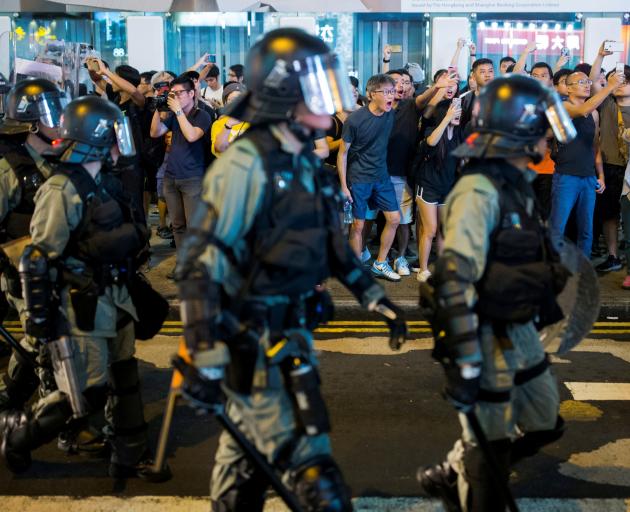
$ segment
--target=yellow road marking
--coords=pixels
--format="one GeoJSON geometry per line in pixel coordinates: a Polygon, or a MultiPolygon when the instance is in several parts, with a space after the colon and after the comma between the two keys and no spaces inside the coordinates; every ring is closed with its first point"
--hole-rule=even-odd
{"type": "Polygon", "coordinates": [[[560,405],[560,414],[564,419],[568,421],[588,422],[597,420],[603,415],[603,411],[599,408],[591,404],[585,402],[573,400],[565,400],[560,405]]]}

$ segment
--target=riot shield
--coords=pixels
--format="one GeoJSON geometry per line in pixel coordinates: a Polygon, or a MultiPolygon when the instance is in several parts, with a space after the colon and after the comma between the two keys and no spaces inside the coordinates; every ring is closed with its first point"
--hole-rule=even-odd
{"type": "Polygon", "coordinates": [[[544,346],[557,345],[557,354],[564,354],[580,343],[589,333],[598,317],[600,308],[600,293],[598,277],[589,259],[572,242],[561,236],[556,235],[552,237],[554,247],[559,254],[562,263],[571,273],[564,289],[557,298],[558,303],[564,314],[564,319],[541,330],[540,339],[544,346]]]}

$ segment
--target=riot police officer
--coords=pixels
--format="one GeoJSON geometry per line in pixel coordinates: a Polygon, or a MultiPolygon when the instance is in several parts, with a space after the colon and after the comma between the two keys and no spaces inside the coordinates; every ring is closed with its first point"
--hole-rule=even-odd
{"type": "Polygon", "coordinates": [[[133,156],[134,148],[126,119],[114,104],[93,95],[74,100],[64,109],[60,132],[62,151],[57,169],[35,195],[35,210],[30,224],[31,241],[22,254],[19,270],[26,310],[25,332],[50,348],[58,390],[39,400],[31,410],[0,413],[0,451],[10,469],[15,472],[25,471],[31,463],[30,451],[54,438],[73,417],[79,426],[88,413],[105,409],[112,452],[109,475],[118,478],[148,475],[147,436],[139,387],[138,364],[134,356],[136,308],[131,300],[127,284],[134,258],[147,241],[146,227],[138,219],[118,180],[105,171],[120,155],[133,156]]]}
{"type": "Polygon", "coordinates": [[[418,471],[418,478],[425,491],[441,499],[448,511],[504,512],[508,500],[507,485],[510,465],[560,437],[564,424],[559,414],[559,393],[536,328],[558,319],[549,314],[558,311],[555,299],[566,279],[566,271],[559,262],[541,219],[531,184],[535,174],[527,168],[528,163],[541,161],[546,149],[546,134],[550,126],[560,143],[575,138],[575,130],[556,93],[530,78],[514,75],[494,80],[481,91],[474,132],[453,154],[469,159],[462,176],[447,199],[444,218],[444,251],[435,264],[432,287],[420,289],[435,338],[434,357],[442,363],[446,376],[445,395],[460,412],[463,433],[443,464],[418,471]],[[497,467],[483,450],[483,442],[474,435],[477,422],[491,447],[497,467]]]}
{"type": "MultiPolygon", "coordinates": [[[[52,172],[52,165],[48,159],[54,156],[52,141],[58,137],[58,129],[61,113],[67,102],[65,95],[51,81],[33,78],[21,81],[10,91],[7,98],[5,118],[0,127],[0,203],[0,237],[3,244],[28,235],[30,222],[34,209],[34,199],[36,192],[52,172]]],[[[0,384],[0,410],[15,407],[22,407],[38,386],[39,380],[31,364],[19,354],[14,352],[9,363],[8,371],[0,384]]],[[[25,313],[17,271],[0,250],[2,277],[0,283],[6,302],[16,309],[24,326],[25,313]]],[[[35,354],[39,351],[33,340],[27,336],[22,342],[25,349],[35,354]]]]}
{"type": "MultiPolygon", "coordinates": [[[[197,371],[187,377],[185,392],[196,404],[210,408],[219,400],[219,381],[228,398],[227,413],[277,471],[306,511],[348,511],[353,507],[340,470],[332,458],[329,437],[330,423],[320,391],[311,330],[324,319],[331,306],[330,296],[317,285],[332,274],[349,288],[364,307],[382,312],[390,327],[392,348],[396,348],[406,337],[406,326],[401,311],[386,298],[383,290],[362,267],[343,236],[339,218],[339,184],[324,171],[312,151],[314,129],[327,129],[332,112],[353,105],[346,74],[337,58],[321,40],[296,29],[281,29],[268,32],[250,51],[246,67],[248,90],[226,113],[252,125],[209,169],[204,179],[202,197],[178,255],[177,273],[186,341],[197,371]]],[[[226,431],[220,437],[211,484],[212,511],[261,511],[268,482],[226,431]]]]}

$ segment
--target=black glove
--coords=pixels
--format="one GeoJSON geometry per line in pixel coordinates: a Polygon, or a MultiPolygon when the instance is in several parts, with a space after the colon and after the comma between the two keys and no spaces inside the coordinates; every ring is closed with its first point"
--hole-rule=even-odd
{"type": "Polygon", "coordinates": [[[440,362],[443,367],[445,373],[446,381],[443,392],[446,399],[458,410],[462,412],[466,412],[472,408],[476,402],[480,386],[480,365],[469,365],[463,368],[451,359],[450,355],[443,343],[437,341],[433,350],[432,357],[440,362]]]}
{"type": "Polygon", "coordinates": [[[390,335],[389,346],[394,351],[398,351],[405,342],[408,335],[408,330],[406,325],[404,312],[387,298],[383,297],[376,303],[375,310],[383,316],[390,330],[390,335]]]}
{"type": "Polygon", "coordinates": [[[211,412],[222,404],[222,390],[220,385],[223,375],[223,369],[219,367],[210,368],[210,375],[205,374],[197,368],[179,356],[175,356],[172,361],[174,367],[182,374],[184,381],[182,388],[182,394],[190,403],[193,408],[206,412],[211,412]]]}

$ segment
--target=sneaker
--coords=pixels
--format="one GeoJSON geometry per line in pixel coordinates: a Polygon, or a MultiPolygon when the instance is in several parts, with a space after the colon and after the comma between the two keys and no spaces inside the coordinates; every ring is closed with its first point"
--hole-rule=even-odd
{"type": "Polygon", "coordinates": [[[624,280],[621,286],[622,288],[626,290],[630,290],[630,275],[627,275],[624,280]]]}
{"type": "Polygon", "coordinates": [[[602,263],[596,266],[596,270],[599,272],[605,272],[616,271],[621,270],[622,266],[620,259],[613,256],[609,255],[607,259],[602,263]]]}
{"type": "Polygon", "coordinates": [[[408,262],[404,256],[401,256],[394,261],[394,271],[401,276],[409,276],[411,272],[410,271],[408,262]]]}
{"type": "Polygon", "coordinates": [[[157,234],[160,238],[165,239],[169,239],[169,240],[174,238],[171,228],[167,227],[159,227],[157,230],[157,234]]]}
{"type": "Polygon", "coordinates": [[[397,282],[401,280],[400,275],[393,271],[391,267],[388,262],[379,262],[375,261],[370,269],[372,273],[375,277],[385,279],[390,281],[397,282]]]}
{"type": "Polygon", "coordinates": [[[365,264],[366,263],[371,259],[371,254],[367,247],[366,247],[361,254],[361,263],[365,264]]]}
{"type": "Polygon", "coordinates": [[[417,281],[420,282],[425,282],[429,279],[432,274],[429,270],[424,270],[417,273],[417,281]]]}

